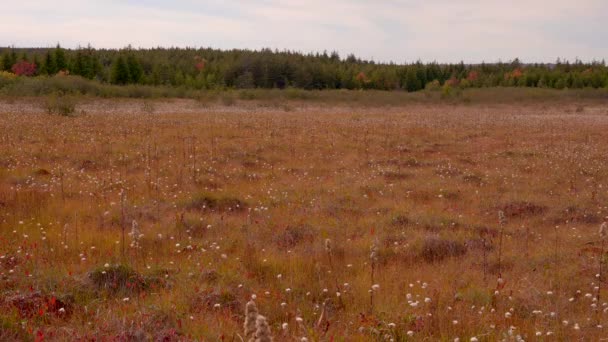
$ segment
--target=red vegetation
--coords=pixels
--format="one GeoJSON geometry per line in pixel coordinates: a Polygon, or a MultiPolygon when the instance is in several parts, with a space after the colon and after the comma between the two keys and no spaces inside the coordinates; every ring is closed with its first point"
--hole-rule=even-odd
{"type": "Polygon", "coordinates": [[[12,72],[17,75],[20,76],[31,76],[35,75],[36,71],[36,66],[34,63],[30,63],[26,61],[21,61],[19,62],[18,62],[12,66],[12,72]]]}
{"type": "Polygon", "coordinates": [[[479,76],[479,73],[476,71],[470,71],[467,77],[467,80],[472,82],[478,80],[479,76]]]}
{"type": "Polygon", "coordinates": [[[204,70],[206,66],[207,62],[207,60],[199,56],[195,56],[195,58],[194,58],[196,62],[195,65],[195,67],[199,72],[204,70]]]}
{"type": "Polygon", "coordinates": [[[512,71],[508,73],[505,73],[505,79],[517,79],[523,76],[523,70],[522,72],[521,68],[517,68],[512,71]]]}
{"type": "Polygon", "coordinates": [[[356,80],[361,83],[368,83],[369,81],[369,80],[364,72],[359,72],[356,76],[356,80]]]}
{"type": "Polygon", "coordinates": [[[460,80],[454,76],[448,80],[445,81],[445,84],[449,86],[458,86],[460,84],[460,80]]]}

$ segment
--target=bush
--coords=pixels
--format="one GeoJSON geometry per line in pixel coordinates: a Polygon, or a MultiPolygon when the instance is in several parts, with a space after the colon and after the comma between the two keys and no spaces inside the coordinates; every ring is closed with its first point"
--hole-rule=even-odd
{"type": "Polygon", "coordinates": [[[237,198],[225,196],[217,196],[210,194],[202,193],[197,195],[196,195],[189,201],[185,205],[186,209],[193,210],[206,210],[222,212],[235,211],[241,211],[247,209],[247,203],[244,202],[237,198]]]}
{"type": "Polygon", "coordinates": [[[8,86],[14,82],[17,77],[17,76],[9,72],[5,71],[0,71],[0,89],[1,89],[8,86]]]}
{"type": "Polygon", "coordinates": [[[425,90],[430,91],[437,91],[441,90],[441,85],[439,81],[440,80],[433,80],[432,82],[428,82],[425,87],[425,90]]]}
{"type": "Polygon", "coordinates": [[[314,230],[311,226],[304,224],[299,225],[293,225],[287,226],[283,232],[277,234],[275,237],[276,242],[279,248],[286,249],[290,249],[295,247],[301,243],[306,242],[311,243],[315,240],[316,234],[314,230]]]}
{"type": "Polygon", "coordinates": [[[0,79],[2,79],[13,80],[17,78],[17,75],[14,74],[10,72],[6,71],[0,71],[0,79]]]}
{"type": "Polygon", "coordinates": [[[295,88],[286,88],[288,89],[284,90],[286,98],[288,99],[295,100],[305,100],[310,98],[311,96],[310,92],[295,88]]]}
{"type": "Polygon", "coordinates": [[[57,114],[63,116],[71,116],[75,113],[76,105],[76,100],[74,96],[66,95],[54,94],[46,96],[44,104],[44,108],[48,114],[57,114]]]}
{"type": "Polygon", "coordinates": [[[27,62],[28,61],[20,61],[13,65],[11,69],[15,75],[22,76],[32,76],[36,74],[36,64],[27,62]]]}
{"type": "Polygon", "coordinates": [[[162,279],[162,272],[157,272],[158,274],[152,274],[145,276],[138,273],[133,269],[126,265],[115,265],[111,266],[98,268],[89,273],[89,278],[91,281],[93,286],[98,290],[105,290],[114,293],[138,292],[152,288],[158,288],[163,287],[166,285],[162,279]]]}
{"type": "Polygon", "coordinates": [[[437,237],[429,237],[424,240],[420,254],[423,259],[428,262],[435,262],[440,261],[446,258],[464,255],[467,251],[466,245],[457,241],[444,239],[437,237]]]}

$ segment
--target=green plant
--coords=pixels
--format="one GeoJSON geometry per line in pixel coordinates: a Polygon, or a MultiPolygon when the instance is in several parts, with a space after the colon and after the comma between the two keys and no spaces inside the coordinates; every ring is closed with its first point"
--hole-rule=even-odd
{"type": "Polygon", "coordinates": [[[75,112],[77,102],[74,96],[70,95],[66,95],[53,93],[44,98],[44,108],[48,114],[55,114],[63,116],[73,116],[75,112]]]}

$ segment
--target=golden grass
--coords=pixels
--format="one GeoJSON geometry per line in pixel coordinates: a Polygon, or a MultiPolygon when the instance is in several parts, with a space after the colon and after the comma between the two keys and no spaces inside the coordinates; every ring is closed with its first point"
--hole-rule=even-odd
{"type": "Polygon", "coordinates": [[[194,101],[144,102],[103,100],[78,105],[75,118],[47,115],[41,108],[23,101],[0,106],[0,339],[143,339],[240,341],[247,303],[254,294],[259,311],[266,317],[276,341],[311,340],[496,340],[520,336],[525,339],[595,340],[608,335],[608,304],[605,284],[599,296],[599,226],[608,216],[608,106],[595,102],[448,105],[424,104],[377,108],[288,104],[284,106],[204,106],[194,101]],[[503,234],[497,218],[501,209],[507,218],[503,234]],[[498,260],[499,240],[502,236],[502,257],[498,260]]]}

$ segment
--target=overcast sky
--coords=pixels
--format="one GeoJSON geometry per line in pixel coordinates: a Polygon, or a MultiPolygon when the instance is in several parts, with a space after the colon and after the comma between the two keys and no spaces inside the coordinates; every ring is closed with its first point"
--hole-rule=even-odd
{"type": "Polygon", "coordinates": [[[0,23],[0,46],[14,45],[18,47],[47,47],[60,43],[67,48],[90,43],[93,47],[120,48],[130,44],[135,47],[178,46],[259,49],[265,47],[303,51],[338,51],[343,58],[349,53],[368,59],[401,63],[407,61],[471,62],[509,60],[517,57],[526,62],[553,62],[558,58],[590,60],[608,59],[608,0],[314,0],[175,0],[171,1],[151,0],[43,0],[37,1],[24,0],[3,5],[0,23]]]}

